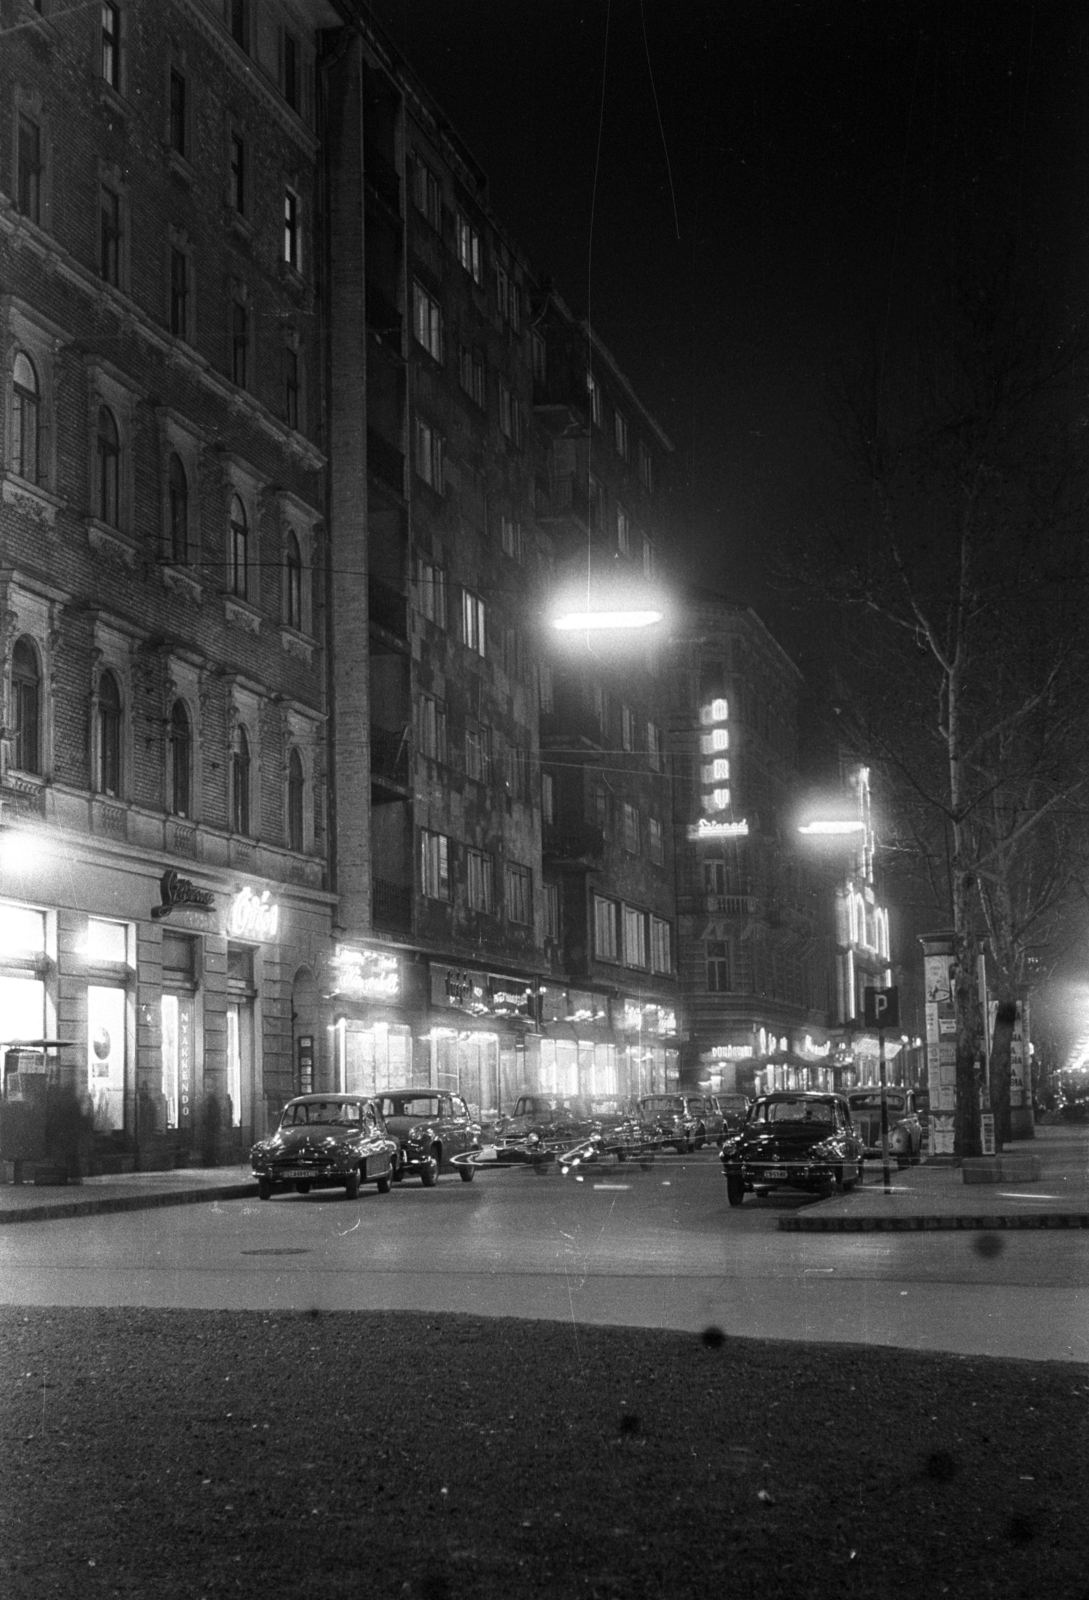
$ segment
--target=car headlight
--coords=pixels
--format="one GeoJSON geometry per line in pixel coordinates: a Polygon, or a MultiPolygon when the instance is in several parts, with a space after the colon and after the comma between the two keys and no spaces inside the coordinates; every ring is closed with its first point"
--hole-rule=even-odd
{"type": "Polygon", "coordinates": [[[842,1153],[834,1142],[830,1140],[826,1140],[812,1146],[810,1152],[810,1156],[819,1160],[835,1160],[840,1158],[842,1153]]]}

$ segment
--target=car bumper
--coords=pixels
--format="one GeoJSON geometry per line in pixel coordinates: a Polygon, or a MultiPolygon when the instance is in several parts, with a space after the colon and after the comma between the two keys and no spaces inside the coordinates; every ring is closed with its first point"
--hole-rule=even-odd
{"type": "Polygon", "coordinates": [[[793,1159],[776,1162],[723,1162],[724,1177],[741,1178],[747,1189],[774,1187],[808,1189],[821,1188],[834,1183],[841,1171],[850,1182],[857,1176],[859,1162],[836,1163],[825,1160],[806,1160],[793,1159]]]}

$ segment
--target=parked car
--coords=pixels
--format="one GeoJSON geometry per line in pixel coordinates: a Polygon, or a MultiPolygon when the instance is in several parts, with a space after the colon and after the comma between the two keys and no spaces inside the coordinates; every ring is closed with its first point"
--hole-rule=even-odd
{"type": "MultiPolygon", "coordinates": [[[[895,1156],[899,1167],[905,1167],[919,1159],[923,1138],[921,1110],[916,1098],[916,1091],[899,1087],[887,1087],[886,1095],[889,1153],[895,1156]]],[[[856,1128],[863,1142],[865,1158],[882,1158],[881,1111],[881,1091],[879,1085],[869,1085],[847,1090],[847,1099],[856,1128]]]]}
{"type": "Polygon", "coordinates": [[[841,1094],[799,1091],[774,1093],[756,1098],[741,1131],[725,1140],[720,1154],[727,1185],[727,1196],[730,1206],[741,1206],[746,1190],[762,1196],[776,1189],[799,1189],[827,1194],[849,1190],[862,1178],[863,1143],[855,1129],[847,1099],[841,1094]]]}
{"type": "Polygon", "coordinates": [[[695,1146],[699,1148],[706,1143],[713,1142],[720,1145],[723,1127],[723,1117],[716,1098],[709,1095],[685,1094],[684,1096],[689,1112],[696,1120],[695,1146]]]}
{"type": "Polygon", "coordinates": [[[306,1195],[313,1187],[342,1186],[350,1200],[357,1196],[361,1182],[375,1182],[380,1193],[389,1193],[399,1147],[387,1130],[377,1101],[369,1097],[346,1094],[311,1094],[293,1098],[284,1109],[276,1133],[251,1147],[250,1160],[261,1200],[270,1199],[274,1189],[286,1186],[306,1195]]]}
{"type": "Polygon", "coordinates": [[[472,1181],[476,1170],[472,1164],[453,1165],[453,1157],[480,1148],[480,1124],[473,1120],[463,1097],[443,1091],[415,1088],[399,1088],[385,1091],[376,1097],[388,1131],[398,1142],[399,1154],[393,1179],[400,1182],[407,1173],[418,1173],[424,1187],[435,1185],[441,1171],[457,1171],[464,1182],[472,1181]]]}
{"type": "Polygon", "coordinates": [[[688,1100],[696,1098],[678,1093],[648,1095],[640,1098],[638,1104],[641,1120],[651,1143],[671,1143],[681,1155],[695,1150],[699,1120],[689,1109],[688,1100]]]}
{"type": "Polygon", "coordinates": [[[748,1097],[739,1093],[720,1094],[716,1099],[723,1119],[722,1138],[739,1131],[745,1120],[751,1103],[748,1097]]]}

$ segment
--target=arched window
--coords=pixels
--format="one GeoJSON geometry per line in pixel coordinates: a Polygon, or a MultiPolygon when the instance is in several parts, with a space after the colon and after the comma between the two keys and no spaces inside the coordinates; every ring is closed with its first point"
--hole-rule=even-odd
{"type": "Polygon", "coordinates": [[[285,556],[285,620],[288,626],[299,631],[302,629],[302,559],[298,539],[294,531],[289,531],[285,556]]]}
{"type": "Polygon", "coordinates": [[[34,774],[41,774],[41,676],[38,652],[32,640],[24,636],[17,639],[13,647],[12,664],[12,706],[14,718],[14,766],[21,771],[34,774]]]}
{"type": "Polygon", "coordinates": [[[116,676],[108,670],[101,675],[98,688],[98,762],[97,787],[100,793],[117,798],[121,793],[122,703],[120,688],[116,676]]]}
{"type": "Polygon", "coordinates": [[[184,702],[179,699],[173,705],[170,718],[169,738],[170,756],[170,810],[176,815],[189,818],[191,811],[192,733],[188,710],[184,702]]]}
{"type": "Polygon", "coordinates": [[[189,519],[189,495],[187,478],[182,461],[176,453],[172,453],[169,460],[168,471],[168,539],[170,560],[176,564],[183,565],[188,563],[189,555],[188,523],[189,519]]]}
{"type": "Polygon", "coordinates": [[[246,598],[248,583],[248,546],[249,530],[245,508],[239,496],[235,495],[231,498],[230,513],[230,592],[240,598],[246,598]]]}
{"type": "Polygon", "coordinates": [[[250,832],[250,800],[251,762],[249,738],[245,728],[240,724],[236,731],[234,745],[231,756],[231,803],[233,832],[247,836],[250,832]]]}
{"type": "Polygon", "coordinates": [[[299,750],[292,748],[289,758],[287,803],[288,837],[288,845],[291,850],[300,853],[304,850],[304,803],[305,785],[303,765],[299,750]]]}
{"type": "Polygon", "coordinates": [[[101,406],[98,415],[97,440],[97,472],[95,513],[100,521],[114,527],[119,526],[120,491],[120,437],[117,424],[111,412],[106,406],[101,406]]]}
{"type": "Polygon", "coordinates": [[[40,482],[40,389],[36,371],[29,357],[22,350],[15,353],[13,368],[13,409],[12,468],[21,477],[36,484],[40,482]]]}

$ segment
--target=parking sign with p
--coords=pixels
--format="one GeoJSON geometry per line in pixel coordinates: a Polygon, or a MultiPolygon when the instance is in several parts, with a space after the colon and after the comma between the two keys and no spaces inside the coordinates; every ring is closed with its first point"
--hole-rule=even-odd
{"type": "Polygon", "coordinates": [[[899,994],[897,988],[883,988],[867,987],[864,991],[864,1025],[880,1030],[899,1029],[899,994]]]}

